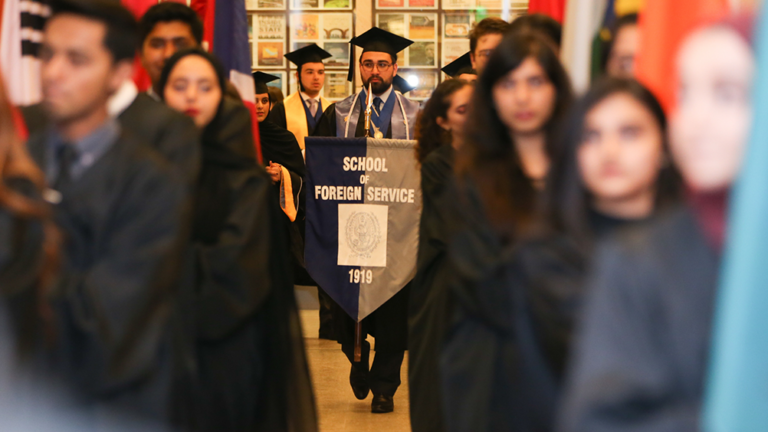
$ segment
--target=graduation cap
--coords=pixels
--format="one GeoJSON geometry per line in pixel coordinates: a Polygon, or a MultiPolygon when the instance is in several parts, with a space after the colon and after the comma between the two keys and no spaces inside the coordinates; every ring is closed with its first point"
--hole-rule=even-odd
{"type": "Polygon", "coordinates": [[[413,41],[373,26],[371,29],[349,41],[352,46],[350,50],[350,67],[347,81],[351,81],[354,74],[354,45],[363,48],[363,53],[368,52],[382,52],[392,55],[396,57],[399,52],[411,45],[413,41]]]}
{"type": "Polygon", "coordinates": [[[441,69],[445,74],[453,78],[456,78],[463,74],[471,74],[475,75],[477,74],[472,67],[471,60],[469,51],[463,55],[441,69]]]}
{"type": "Polygon", "coordinates": [[[325,59],[332,57],[333,55],[318,46],[319,45],[313,43],[292,52],[285,54],[285,57],[300,68],[303,65],[307,63],[320,63],[325,59]]]}
{"type": "Polygon", "coordinates": [[[257,71],[252,74],[255,84],[255,94],[263,94],[268,93],[267,83],[274,81],[279,79],[280,77],[264,73],[257,71]]]}
{"type": "Polygon", "coordinates": [[[393,79],[393,83],[392,84],[395,90],[396,90],[403,94],[407,93],[416,88],[413,86],[404,78],[397,74],[393,79]]]}

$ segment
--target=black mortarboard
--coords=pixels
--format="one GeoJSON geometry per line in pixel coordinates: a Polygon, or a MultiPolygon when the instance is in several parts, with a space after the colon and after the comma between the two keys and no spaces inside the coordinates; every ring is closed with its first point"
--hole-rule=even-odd
{"type": "Polygon", "coordinates": [[[399,91],[400,93],[405,94],[409,92],[415,88],[415,86],[413,86],[404,78],[399,75],[395,75],[393,79],[393,83],[392,84],[395,90],[399,91]]]}
{"type": "Polygon", "coordinates": [[[371,29],[356,37],[350,41],[350,67],[348,77],[348,81],[352,81],[352,77],[354,74],[354,45],[363,48],[363,53],[368,52],[381,52],[390,54],[396,56],[401,51],[413,44],[413,41],[373,26],[371,29]]]}
{"type": "Polygon", "coordinates": [[[476,73],[472,67],[471,60],[469,51],[467,53],[450,63],[441,69],[445,74],[453,78],[455,78],[463,74],[472,74],[476,75],[476,73]]]}
{"type": "Polygon", "coordinates": [[[268,93],[267,83],[280,79],[280,77],[264,73],[257,71],[252,74],[255,84],[255,94],[263,94],[268,93]]]}
{"type": "Polygon", "coordinates": [[[332,55],[318,46],[319,45],[313,43],[292,52],[285,54],[285,57],[300,68],[304,63],[320,63],[327,58],[332,57],[332,55]]]}

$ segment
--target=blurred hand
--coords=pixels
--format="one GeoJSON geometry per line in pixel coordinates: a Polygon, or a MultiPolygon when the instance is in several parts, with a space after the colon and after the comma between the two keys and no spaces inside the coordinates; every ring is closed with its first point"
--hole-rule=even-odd
{"type": "Polygon", "coordinates": [[[267,172],[270,176],[274,184],[276,184],[282,180],[282,166],[271,161],[270,160],[270,165],[265,168],[267,172]]]}

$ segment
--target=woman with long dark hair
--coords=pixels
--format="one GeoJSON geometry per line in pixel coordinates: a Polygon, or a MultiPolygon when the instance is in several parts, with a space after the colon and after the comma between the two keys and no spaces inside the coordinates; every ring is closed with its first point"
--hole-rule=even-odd
{"type": "Polygon", "coordinates": [[[729,190],[738,176],[747,144],[753,114],[751,94],[756,64],[750,41],[751,31],[749,22],[736,20],[697,29],[682,42],[677,55],[677,100],[670,116],[670,147],[674,162],[681,172],[686,190],[685,203],[647,224],[602,243],[597,251],[580,329],[574,344],[560,430],[571,432],[628,431],[697,431],[701,429],[701,412],[710,351],[710,339],[722,251],[726,236],[727,204],[729,190]]]}
{"type": "Polygon", "coordinates": [[[512,399],[516,414],[514,431],[553,431],[572,336],[585,294],[585,280],[591,266],[594,245],[600,240],[650,220],[653,215],[671,207],[679,200],[682,188],[679,175],[672,164],[666,137],[666,119],[660,104],[648,90],[634,80],[608,79],[595,84],[574,106],[560,135],[559,151],[553,158],[544,201],[544,216],[537,237],[522,241],[504,257],[507,261],[480,283],[484,288],[508,291],[510,313],[507,321],[500,321],[498,330],[504,334],[506,343],[515,354],[507,365],[517,393],[512,399]]]}
{"type": "Polygon", "coordinates": [[[281,430],[316,430],[316,417],[289,269],[284,226],[269,178],[256,161],[249,113],[242,103],[226,96],[225,72],[220,62],[212,55],[200,50],[187,50],[176,53],[165,65],[159,83],[164,101],[172,108],[190,115],[202,132],[202,166],[196,189],[191,234],[191,260],[181,295],[180,306],[181,315],[185,320],[196,370],[194,378],[199,399],[191,414],[198,423],[193,429],[203,431],[281,430]]]}
{"type": "Polygon", "coordinates": [[[11,105],[0,76],[0,293],[6,303],[4,312],[9,312],[17,354],[30,355],[32,350],[41,346],[45,339],[52,337],[53,315],[48,302],[52,279],[57,268],[59,235],[52,221],[51,208],[42,198],[46,186],[43,174],[27,153],[18,132],[11,105]]]}
{"type": "Polygon", "coordinates": [[[570,82],[549,41],[533,33],[521,32],[507,34],[491,57],[476,85],[469,122],[470,128],[467,143],[458,151],[456,168],[459,192],[455,198],[460,209],[461,227],[452,238],[449,255],[453,274],[450,287],[457,304],[444,343],[441,360],[446,425],[451,431],[506,430],[514,423],[514,414],[509,407],[509,378],[504,364],[510,355],[496,329],[497,321],[509,319],[507,292],[488,289],[478,282],[493,272],[504,250],[515,245],[532,227],[555,147],[555,134],[572,100],[570,82]]]}
{"type": "Polygon", "coordinates": [[[416,124],[417,158],[421,165],[421,180],[423,202],[419,234],[419,247],[416,276],[412,282],[409,301],[409,332],[408,339],[409,361],[409,385],[411,426],[414,431],[441,431],[446,428],[443,424],[438,363],[441,343],[449,318],[450,304],[447,286],[449,271],[447,264],[447,249],[453,225],[451,218],[456,213],[451,196],[454,191],[453,170],[455,149],[463,146],[466,140],[466,124],[473,84],[459,79],[453,79],[441,83],[433,92],[421,113],[416,124]]]}

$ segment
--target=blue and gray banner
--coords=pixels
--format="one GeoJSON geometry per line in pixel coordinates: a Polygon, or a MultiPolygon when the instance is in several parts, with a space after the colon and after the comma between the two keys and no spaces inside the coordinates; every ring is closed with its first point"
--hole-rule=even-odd
{"type": "Polygon", "coordinates": [[[305,261],[309,275],[351,316],[359,322],[401,290],[415,276],[418,245],[418,231],[422,203],[419,172],[414,149],[415,141],[359,138],[311,138],[306,139],[307,188],[305,261]]]}

